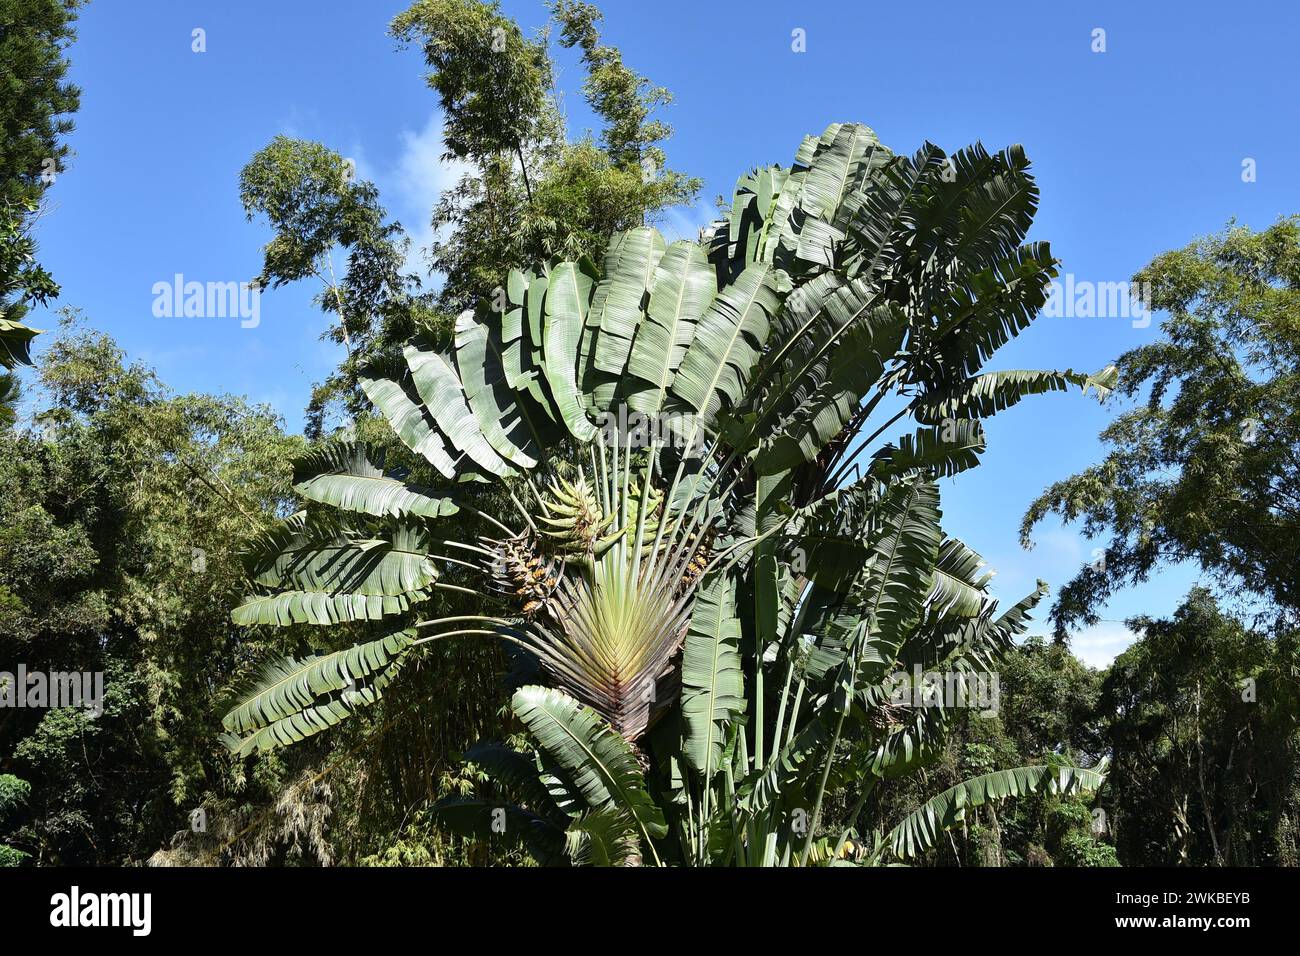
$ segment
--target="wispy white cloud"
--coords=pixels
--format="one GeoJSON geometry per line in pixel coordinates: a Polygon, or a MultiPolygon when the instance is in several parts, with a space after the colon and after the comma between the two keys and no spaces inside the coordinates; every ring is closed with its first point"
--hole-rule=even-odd
{"type": "Polygon", "coordinates": [[[697,203],[693,205],[681,205],[670,207],[662,212],[658,226],[668,243],[681,239],[694,240],[698,239],[700,231],[703,227],[710,225],[717,216],[716,211],[710,203],[697,203]]]}
{"type": "Polygon", "coordinates": [[[432,211],[442,194],[453,187],[470,168],[469,164],[456,160],[447,161],[442,158],[445,148],[441,115],[435,111],[420,129],[404,129],[399,134],[400,147],[395,158],[388,164],[372,160],[363,144],[353,143],[345,158],[354,162],[357,179],[374,182],[379,188],[382,201],[390,213],[400,221],[411,241],[405,266],[407,270],[426,277],[427,267],[424,252],[435,238],[431,223],[432,211]]]}
{"type": "Polygon", "coordinates": [[[1084,551],[1085,539],[1063,527],[1044,529],[1036,535],[1036,545],[1040,552],[1038,560],[1048,559],[1074,571],[1084,560],[1084,551]]]}
{"type": "Polygon", "coordinates": [[[1074,655],[1090,666],[1100,668],[1108,666],[1114,658],[1138,639],[1139,635],[1131,630],[1123,623],[1114,621],[1102,621],[1095,625],[1070,634],[1070,646],[1074,655]]]}
{"type": "Polygon", "coordinates": [[[376,179],[392,195],[393,208],[411,237],[412,242],[407,261],[407,268],[424,276],[427,267],[423,253],[436,238],[431,223],[432,210],[443,192],[453,187],[471,167],[462,161],[442,159],[445,149],[441,116],[433,113],[421,130],[403,130],[400,135],[402,147],[394,167],[376,179]]]}
{"type": "Polygon", "coordinates": [[[406,202],[423,207],[430,207],[443,191],[453,186],[471,167],[460,160],[443,160],[445,147],[441,117],[434,113],[420,131],[404,130],[400,135],[402,147],[392,179],[394,185],[406,202]]]}

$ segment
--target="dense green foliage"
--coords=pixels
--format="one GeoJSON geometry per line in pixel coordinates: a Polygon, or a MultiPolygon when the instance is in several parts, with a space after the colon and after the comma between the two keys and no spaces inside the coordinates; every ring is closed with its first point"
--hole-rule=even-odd
{"type": "MultiPolygon", "coordinates": [[[[1066,648],[1031,637],[1002,658],[999,670],[1000,698],[996,714],[965,710],[957,715],[942,746],[923,772],[903,779],[875,793],[864,808],[863,817],[878,827],[916,809],[931,794],[972,776],[1026,764],[1094,762],[1109,752],[1097,725],[1097,703],[1102,674],[1083,666],[1066,648]]],[[[1027,798],[1002,808],[988,806],[975,811],[965,825],[924,857],[929,865],[1050,865],[1083,866],[1114,865],[1114,847],[1092,831],[1091,799],[1045,795],[1027,798]]],[[[1101,799],[1121,785],[1112,769],[1101,799]]]]}
{"type": "MultiPolygon", "coordinates": [[[[39,358],[34,427],[0,434],[0,667],[11,674],[19,660],[31,671],[105,671],[105,713],[95,718],[80,710],[0,709],[0,771],[24,781],[25,801],[0,814],[0,841],[42,863],[189,862],[353,862],[399,842],[405,807],[461,786],[455,766],[447,757],[492,725],[497,662],[488,648],[451,647],[413,672],[386,719],[396,736],[367,747],[365,725],[350,739],[245,768],[231,762],[218,741],[220,711],[268,655],[310,652],[309,634],[243,632],[229,622],[229,608],[247,585],[237,546],[253,526],[284,513],[290,499],[290,461],[306,447],[302,439],[284,434],[277,415],[230,397],[170,394],[141,366],[127,366],[114,344],[77,322],[58,334],[39,358]],[[459,706],[432,719],[427,708],[440,692],[455,694],[459,706]],[[206,831],[192,832],[190,814],[204,810],[206,831]]],[[[445,840],[422,847],[428,858],[449,862],[445,840]]]]}
{"type": "Polygon", "coordinates": [[[600,12],[588,4],[561,2],[553,6],[565,46],[580,45],[588,75],[584,89],[593,108],[605,125],[598,144],[589,138],[567,141],[553,80],[554,68],[544,37],[530,39],[492,3],[475,0],[420,0],[393,21],[392,32],[402,42],[420,45],[430,69],[429,80],[442,108],[447,157],[470,165],[455,187],[442,194],[431,219],[438,236],[429,254],[430,267],[445,279],[436,301],[454,312],[489,296],[511,268],[557,257],[575,260],[586,255],[598,263],[610,233],[652,220],[663,208],[692,201],[700,182],[668,168],[660,145],[672,130],[652,113],[670,98],[624,65],[619,51],[600,42],[600,12]]]}
{"type": "Polygon", "coordinates": [[[68,148],[62,137],[73,128],[71,116],[79,107],[79,90],[65,80],[68,64],[63,52],[74,36],[73,23],[82,0],[3,0],[0,4],[0,428],[12,424],[20,391],[13,367],[30,362],[30,345],[36,331],[21,322],[31,304],[43,305],[58,296],[59,288],[46,270],[37,262],[31,228],[41,209],[43,193],[63,170],[68,148]]]}
{"type": "Polygon", "coordinates": [[[288,484],[283,460],[302,444],[282,434],[275,416],[232,399],[169,395],[145,368],[125,365],[121,352],[106,338],[72,323],[49,344],[40,361],[38,406],[32,428],[0,433],[0,659],[11,674],[16,661],[33,671],[99,671],[105,674],[104,714],[96,717],[84,710],[6,709],[0,717],[0,749],[9,768],[33,787],[25,806],[11,822],[11,842],[40,862],[99,863],[146,859],[182,828],[189,809],[207,805],[213,792],[232,793],[239,776],[212,748],[210,713],[252,656],[269,650],[254,639],[235,642],[224,605],[239,588],[243,570],[228,545],[254,521],[281,509],[288,484]]]}
{"type": "Polygon", "coordinates": [[[1114,756],[1117,784],[1108,803],[1116,830],[1120,860],[1171,865],[1297,865],[1297,822],[1300,811],[1300,684],[1300,654],[1295,633],[1272,636],[1250,630],[1219,612],[1207,591],[1195,590],[1170,620],[1133,622],[1145,636],[1119,656],[1106,673],[1098,703],[1104,734],[1114,756]]]}

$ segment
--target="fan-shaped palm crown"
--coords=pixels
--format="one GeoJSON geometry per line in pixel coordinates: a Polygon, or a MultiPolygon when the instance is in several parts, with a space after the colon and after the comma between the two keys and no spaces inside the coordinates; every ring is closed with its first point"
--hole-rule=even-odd
{"type": "Polygon", "coordinates": [[[698,241],[668,242],[652,227],[614,235],[602,263],[556,262],[511,272],[495,300],[459,317],[450,353],[413,341],[398,365],[374,367],[362,386],[402,442],[446,479],[436,488],[413,486],[361,445],[327,445],[300,464],[296,487],[308,506],[254,549],[252,565],[259,592],[233,613],[244,624],[375,622],[384,635],[350,650],[276,665],[249,700],[225,718],[232,747],[246,753],[299,739],[376,700],[406,656],[422,642],[463,633],[495,634],[535,655],[551,684],[593,708],[631,741],[680,699],[687,762],[707,778],[719,765],[727,727],[743,707],[741,641],[764,661],[802,635],[816,635],[808,673],[829,681],[852,659],[847,689],[892,662],[919,619],[950,622],[941,640],[992,622],[977,555],[940,536],[934,479],[970,468],[985,448],[981,420],[1036,392],[1109,387],[1111,373],[982,371],[987,359],[1035,318],[1056,268],[1046,243],[1023,244],[1039,198],[1018,146],[992,155],[976,144],[949,157],[929,143],[911,157],[892,154],[864,125],[836,124],[801,144],[792,166],[757,169],[739,180],[729,214],[698,241]],[[494,615],[413,622],[419,606],[438,588],[470,589],[500,602],[494,615]],[[483,481],[504,487],[514,512],[483,516],[472,507],[483,481]],[[475,513],[494,533],[468,541],[457,537],[457,512],[475,513]],[[915,425],[891,443],[876,442],[896,422],[911,417],[915,425]]]}

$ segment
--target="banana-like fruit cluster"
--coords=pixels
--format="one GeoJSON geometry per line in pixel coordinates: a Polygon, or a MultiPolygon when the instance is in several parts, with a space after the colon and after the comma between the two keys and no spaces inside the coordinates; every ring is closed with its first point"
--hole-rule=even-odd
{"type": "Polygon", "coordinates": [[[567,556],[580,557],[604,550],[619,538],[621,531],[607,534],[615,516],[603,514],[595,494],[581,473],[573,483],[562,477],[553,477],[550,482],[547,495],[540,498],[545,513],[537,515],[539,533],[549,539],[554,549],[567,556]]]}
{"type": "Polygon", "coordinates": [[[689,590],[699,581],[709,564],[713,553],[714,529],[710,528],[703,536],[697,531],[691,533],[688,538],[688,547],[691,553],[691,557],[683,570],[679,585],[682,590],[689,590]]]}
{"type": "Polygon", "coordinates": [[[549,560],[537,553],[527,535],[502,541],[500,556],[501,582],[521,603],[523,615],[527,618],[532,618],[545,607],[558,584],[562,571],[553,560],[549,560]]]}
{"type": "MultiPolygon", "coordinates": [[[[642,488],[634,481],[629,483],[626,504],[626,521],[616,527],[617,509],[605,514],[585,477],[580,474],[573,482],[561,477],[551,478],[547,494],[540,499],[545,512],[539,515],[539,531],[551,544],[552,549],[566,557],[575,559],[598,558],[623,537],[635,536],[641,505],[642,488]]],[[[649,553],[659,532],[664,492],[652,485],[646,496],[648,515],[643,533],[642,556],[649,553]]],[[[672,529],[670,525],[663,530],[665,540],[672,529]]]]}

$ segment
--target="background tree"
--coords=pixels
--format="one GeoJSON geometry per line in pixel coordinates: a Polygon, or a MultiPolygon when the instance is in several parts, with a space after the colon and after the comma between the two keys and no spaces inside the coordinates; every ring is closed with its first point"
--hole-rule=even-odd
{"type": "MultiPolygon", "coordinates": [[[[1033,636],[1001,657],[998,663],[999,697],[993,714],[970,708],[956,713],[935,759],[921,772],[901,779],[875,793],[864,810],[865,820],[880,827],[918,809],[933,793],[977,774],[1035,764],[1095,764],[1110,751],[1098,728],[1102,719],[1096,711],[1103,674],[1083,664],[1063,646],[1033,636]]],[[[1035,793],[1004,807],[990,806],[973,811],[965,825],[920,858],[921,865],[1000,866],[1117,866],[1111,835],[1095,834],[1090,798],[1035,793]]],[[[1116,784],[1111,771],[1103,795],[1116,784]]]]}
{"type": "Polygon", "coordinates": [[[419,44],[430,68],[428,80],[442,107],[445,158],[466,162],[473,168],[439,200],[431,219],[437,236],[429,256],[431,269],[445,278],[437,302],[454,313],[491,294],[508,270],[556,258],[601,260],[610,233],[652,220],[666,207],[693,201],[700,182],[667,168],[658,144],[672,132],[650,114],[669,97],[623,65],[619,50],[600,44],[596,28],[601,14],[591,5],[560,4],[553,8],[568,45],[580,45],[589,74],[584,88],[596,113],[606,124],[599,146],[588,137],[567,140],[559,95],[552,87],[554,70],[544,34],[531,40],[492,3],[475,0],[420,0],[393,21],[392,33],[401,42],[419,44]]]}
{"type": "Polygon", "coordinates": [[[79,107],[79,90],[65,79],[69,64],[64,53],[75,37],[73,26],[81,0],[0,0],[0,427],[12,423],[19,392],[14,366],[30,363],[29,345],[36,332],[21,321],[32,304],[43,305],[58,295],[58,285],[36,261],[31,231],[46,189],[64,169],[69,150],[64,138],[73,128],[71,116],[79,107]]]}
{"type": "Polygon", "coordinates": [[[69,64],[64,51],[75,40],[74,21],[84,0],[0,0],[0,172],[0,205],[22,210],[40,201],[53,176],[63,171],[69,148],[63,139],[73,128],[71,115],[79,109],[80,90],[66,80],[69,64]]]}
{"type": "Polygon", "coordinates": [[[348,421],[361,410],[361,398],[356,386],[358,370],[414,333],[412,296],[419,284],[417,277],[402,273],[408,241],[399,223],[388,221],[373,183],[356,179],[354,166],[337,153],[317,143],[279,136],[257,153],[240,173],[240,200],[250,221],[261,214],[275,232],[263,249],[264,263],[257,283],[270,289],[308,278],[320,284],[314,301],[331,320],[321,338],[345,346],[346,356],[338,371],[315,387],[307,413],[307,436],[314,439],[323,433],[332,405],[348,421]]]}
{"type": "Polygon", "coordinates": [[[1088,537],[1107,535],[1104,567],[1085,566],[1060,592],[1051,614],[1059,635],[1074,623],[1096,623],[1096,608],[1119,588],[1147,579],[1155,570],[1177,560],[1194,560],[1229,592],[1246,590],[1268,602],[1280,629],[1295,627],[1300,609],[1300,441],[1300,218],[1290,217],[1259,233],[1239,226],[1159,257],[1133,278],[1150,288],[1152,307],[1167,312],[1160,341],[1131,350],[1118,359],[1120,394],[1146,400],[1118,417],[1100,436],[1111,449],[1101,463],[1050,487],[1027,509],[1021,535],[1028,546],[1033,527],[1051,512],[1081,524],[1088,537]]]}
{"type": "Polygon", "coordinates": [[[0,709],[0,777],[7,795],[0,822],[0,861],[45,864],[315,864],[372,861],[465,863],[472,858],[458,840],[405,828],[408,808],[468,786],[455,754],[478,735],[495,732],[500,663],[493,648],[469,645],[440,649],[393,695],[393,710],[349,728],[335,739],[246,769],[233,763],[217,741],[217,714],[267,655],[307,653],[316,648],[311,629],[236,629],[228,610],[246,586],[240,544],[250,532],[287,513],[292,475],[288,462],[307,447],[302,437],[286,435],[276,413],[230,396],[173,395],[143,365],[129,365],[113,342],[77,321],[64,326],[38,359],[33,426],[0,434],[0,670],[13,672],[19,660],[31,671],[104,671],[106,712],[95,719],[78,710],[0,709]],[[399,734],[402,745],[373,731],[382,720],[399,734]],[[202,809],[204,830],[194,832],[190,813],[202,809]],[[438,700],[438,719],[414,705],[438,700]]]}
{"type": "MultiPolygon", "coordinates": [[[[7,818],[25,803],[30,790],[30,784],[11,774],[0,774],[0,827],[4,826],[7,818]]],[[[9,867],[21,865],[30,855],[0,842],[0,867],[9,867]]]]}
{"type": "Polygon", "coordinates": [[[190,811],[206,807],[211,839],[236,832],[268,804],[291,768],[267,762],[249,780],[212,746],[210,716],[256,655],[297,649],[279,633],[266,645],[260,635],[239,635],[228,622],[227,603],[241,589],[244,571],[231,541],[284,508],[289,476],[284,460],[302,448],[302,439],[284,435],[275,413],[229,397],[170,395],[145,367],[128,365],[113,341],[70,320],[39,359],[34,428],[0,431],[0,669],[11,672],[19,661],[31,672],[99,671],[105,673],[105,711],[95,718],[84,710],[0,709],[0,774],[14,774],[31,785],[25,804],[5,817],[0,839],[41,863],[102,864],[143,861],[189,825],[190,811]]]}
{"type": "Polygon", "coordinates": [[[1097,713],[1116,768],[1104,802],[1115,830],[1118,853],[1124,865],[1297,865],[1297,822],[1300,811],[1300,690],[1295,679],[1300,663],[1295,634],[1272,637],[1249,629],[1219,611],[1208,591],[1196,588],[1170,619],[1138,618],[1129,624],[1144,635],[1117,658],[1105,674],[1097,713]]]}

